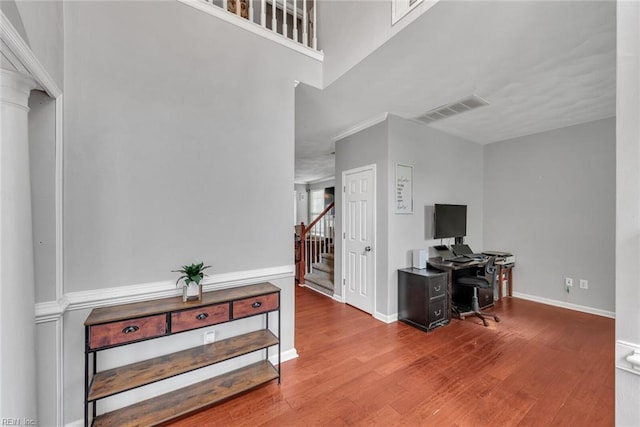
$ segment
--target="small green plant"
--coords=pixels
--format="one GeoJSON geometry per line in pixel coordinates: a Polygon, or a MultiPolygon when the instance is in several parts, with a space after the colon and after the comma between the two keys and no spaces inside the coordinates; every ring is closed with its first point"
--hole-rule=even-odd
{"type": "Polygon", "coordinates": [[[179,270],[173,270],[173,272],[183,273],[176,281],[176,287],[180,281],[180,280],[184,279],[184,286],[190,285],[188,283],[194,282],[199,285],[201,280],[206,276],[204,270],[212,266],[204,266],[204,262],[197,264],[185,265],[179,270]]]}

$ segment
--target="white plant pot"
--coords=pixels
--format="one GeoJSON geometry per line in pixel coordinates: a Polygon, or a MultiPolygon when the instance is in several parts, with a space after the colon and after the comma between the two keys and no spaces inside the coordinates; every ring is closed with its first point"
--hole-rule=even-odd
{"type": "Polygon", "coordinates": [[[200,299],[201,294],[200,290],[202,286],[194,282],[191,282],[187,285],[183,286],[183,302],[190,301],[195,301],[200,299]]]}

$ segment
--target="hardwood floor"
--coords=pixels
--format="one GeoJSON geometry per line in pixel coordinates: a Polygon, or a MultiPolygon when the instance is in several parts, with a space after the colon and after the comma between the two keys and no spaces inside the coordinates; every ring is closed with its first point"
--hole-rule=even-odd
{"type": "Polygon", "coordinates": [[[426,333],[400,322],[385,324],[358,310],[320,295],[308,289],[296,287],[296,326],[295,345],[300,357],[282,364],[282,383],[279,387],[275,382],[173,424],[182,426],[417,426],[614,426],[614,320],[517,299],[504,299],[493,309],[503,320],[484,328],[479,319],[453,320],[451,325],[426,333]]]}

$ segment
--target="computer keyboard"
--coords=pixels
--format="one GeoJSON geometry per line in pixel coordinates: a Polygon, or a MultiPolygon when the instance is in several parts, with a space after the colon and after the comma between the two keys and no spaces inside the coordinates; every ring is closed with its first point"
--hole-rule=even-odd
{"type": "Polygon", "coordinates": [[[464,263],[473,261],[473,259],[469,257],[465,256],[460,256],[453,258],[447,260],[456,263],[464,263]]]}

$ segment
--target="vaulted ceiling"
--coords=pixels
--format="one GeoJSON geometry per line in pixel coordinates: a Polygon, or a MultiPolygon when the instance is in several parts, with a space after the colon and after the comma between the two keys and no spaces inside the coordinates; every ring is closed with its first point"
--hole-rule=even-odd
{"type": "Polygon", "coordinates": [[[333,175],[335,138],[347,130],[388,112],[411,120],[430,110],[475,94],[487,100],[490,105],[434,122],[430,126],[481,144],[485,144],[595,120],[615,115],[616,1],[472,1],[442,0],[324,90],[301,85],[296,90],[296,182],[308,182],[333,175]]]}

